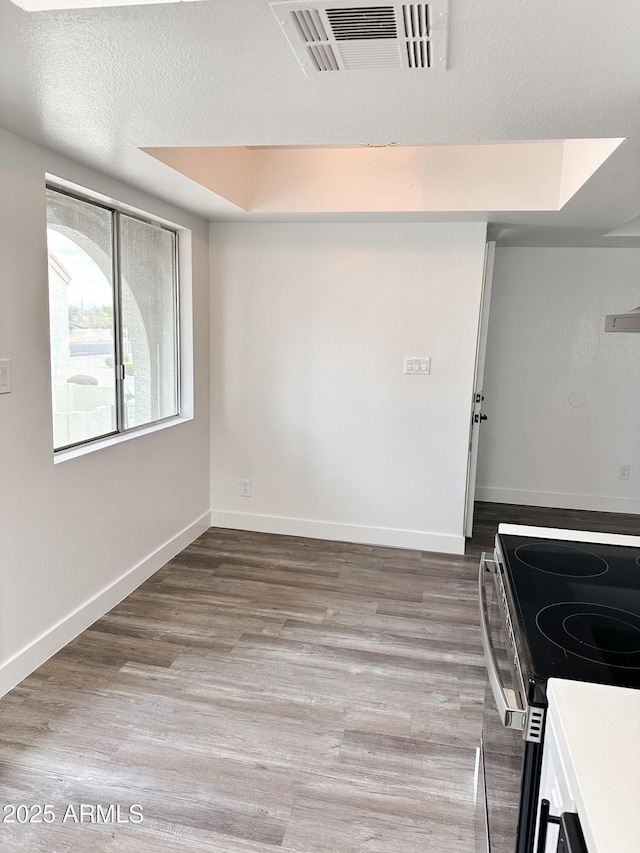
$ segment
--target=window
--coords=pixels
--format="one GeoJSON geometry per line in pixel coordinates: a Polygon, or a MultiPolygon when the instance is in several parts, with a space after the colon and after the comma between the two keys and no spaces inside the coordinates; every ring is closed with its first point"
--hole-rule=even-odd
{"type": "Polygon", "coordinates": [[[51,186],[47,187],[47,233],[54,442],[57,451],[160,422],[180,414],[179,371],[177,253],[177,230],[51,186]]]}

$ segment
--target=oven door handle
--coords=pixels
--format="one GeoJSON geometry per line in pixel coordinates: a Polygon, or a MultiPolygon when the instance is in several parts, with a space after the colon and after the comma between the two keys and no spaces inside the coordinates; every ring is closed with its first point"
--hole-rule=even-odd
{"type": "Polygon", "coordinates": [[[502,721],[505,727],[524,731],[526,713],[523,709],[519,700],[519,695],[515,690],[505,687],[502,682],[496,660],[495,651],[490,634],[486,590],[486,574],[494,575],[497,569],[496,563],[489,559],[484,552],[480,560],[479,583],[480,623],[485,662],[487,668],[490,686],[502,721]]]}

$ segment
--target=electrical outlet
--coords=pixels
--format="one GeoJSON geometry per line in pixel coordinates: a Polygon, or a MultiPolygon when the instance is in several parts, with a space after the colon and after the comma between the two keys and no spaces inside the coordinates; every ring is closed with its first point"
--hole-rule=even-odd
{"type": "Polygon", "coordinates": [[[627,464],[623,465],[618,465],[618,480],[628,480],[630,477],[630,465],[627,464]]]}
{"type": "Polygon", "coordinates": [[[251,479],[241,479],[239,482],[239,492],[240,496],[247,497],[251,497],[251,479]]]}
{"type": "Polygon", "coordinates": [[[2,359],[0,362],[0,393],[11,393],[11,364],[9,359],[2,359]]]}

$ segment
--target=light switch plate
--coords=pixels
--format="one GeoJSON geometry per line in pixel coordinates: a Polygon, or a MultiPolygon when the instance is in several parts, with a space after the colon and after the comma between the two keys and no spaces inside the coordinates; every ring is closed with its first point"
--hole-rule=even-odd
{"type": "Polygon", "coordinates": [[[430,375],[430,357],[404,357],[404,374],[413,375],[430,375]]]}
{"type": "Polygon", "coordinates": [[[7,393],[11,392],[11,374],[10,359],[2,359],[0,362],[0,393],[7,393]]]}

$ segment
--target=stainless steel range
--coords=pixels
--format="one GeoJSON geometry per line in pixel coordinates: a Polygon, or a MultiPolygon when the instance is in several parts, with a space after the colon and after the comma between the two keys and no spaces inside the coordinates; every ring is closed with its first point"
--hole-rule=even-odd
{"type": "Polygon", "coordinates": [[[479,579],[480,609],[484,651],[489,676],[481,747],[479,815],[485,825],[480,835],[487,837],[482,849],[497,853],[533,853],[537,835],[538,795],[545,725],[547,680],[552,677],[640,689],[640,537],[502,524],[497,531],[494,554],[482,554],[479,579]]]}

